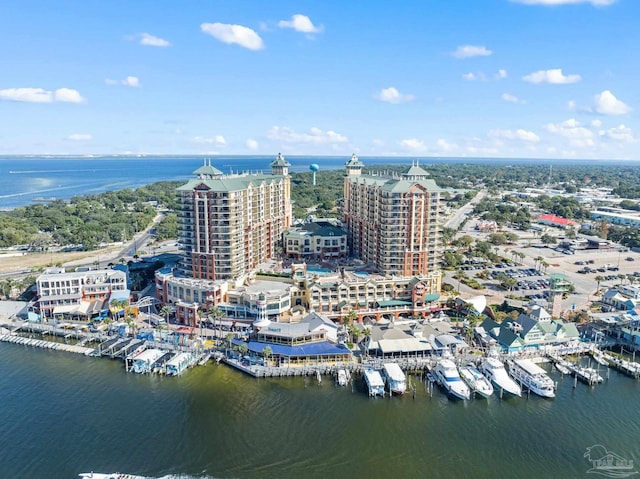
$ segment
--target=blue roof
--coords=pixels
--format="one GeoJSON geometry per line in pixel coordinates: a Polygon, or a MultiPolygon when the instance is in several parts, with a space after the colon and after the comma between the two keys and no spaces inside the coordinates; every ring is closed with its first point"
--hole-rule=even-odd
{"type": "Polygon", "coordinates": [[[291,357],[302,356],[320,356],[341,355],[352,354],[344,345],[337,345],[327,341],[315,342],[293,347],[284,345],[265,343],[254,341],[245,342],[239,339],[235,339],[231,341],[235,345],[247,344],[249,350],[256,353],[261,353],[265,347],[270,347],[274,355],[291,357]]]}

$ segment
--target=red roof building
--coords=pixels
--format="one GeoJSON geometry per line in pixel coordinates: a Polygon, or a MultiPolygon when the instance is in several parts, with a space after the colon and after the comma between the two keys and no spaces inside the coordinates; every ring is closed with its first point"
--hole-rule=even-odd
{"type": "Polygon", "coordinates": [[[552,214],[545,214],[538,217],[537,220],[538,223],[557,227],[564,228],[570,228],[580,226],[578,222],[552,214]]]}

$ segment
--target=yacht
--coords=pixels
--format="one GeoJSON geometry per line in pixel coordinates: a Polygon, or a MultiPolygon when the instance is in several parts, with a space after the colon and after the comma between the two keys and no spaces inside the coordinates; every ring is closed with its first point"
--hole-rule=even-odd
{"type": "Polygon", "coordinates": [[[509,371],[513,378],[536,394],[543,397],[550,398],[555,397],[555,384],[543,369],[528,359],[516,359],[509,363],[510,366],[509,371]]]}
{"type": "Polygon", "coordinates": [[[502,362],[498,359],[494,357],[486,357],[480,365],[479,369],[493,384],[498,390],[520,397],[521,395],[521,388],[514,380],[510,378],[502,362]]]}
{"type": "Polygon", "coordinates": [[[369,396],[384,396],[384,382],[381,375],[377,370],[371,369],[365,369],[364,374],[365,383],[367,384],[369,396]]]}
{"type": "Polygon", "coordinates": [[[395,363],[385,363],[383,367],[383,371],[389,391],[393,394],[397,394],[401,395],[406,392],[406,379],[405,375],[399,366],[395,363]]]}
{"type": "Polygon", "coordinates": [[[449,359],[440,359],[433,371],[436,381],[451,395],[460,399],[470,399],[471,392],[469,388],[461,379],[457,368],[454,362],[449,359]]]}
{"type": "Polygon", "coordinates": [[[468,385],[472,391],[485,398],[489,397],[494,393],[494,389],[489,380],[485,376],[481,374],[475,366],[471,365],[467,365],[458,369],[461,377],[468,385]]]}

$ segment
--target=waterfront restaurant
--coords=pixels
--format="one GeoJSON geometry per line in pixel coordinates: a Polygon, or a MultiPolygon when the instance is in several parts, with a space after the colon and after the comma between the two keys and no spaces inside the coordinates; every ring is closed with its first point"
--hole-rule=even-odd
{"type": "Polygon", "coordinates": [[[261,328],[246,342],[240,339],[231,340],[234,346],[239,347],[244,344],[250,353],[265,357],[265,348],[269,348],[267,356],[280,366],[296,366],[322,364],[331,364],[348,362],[352,361],[352,352],[344,345],[335,343],[329,340],[335,333],[337,326],[331,320],[313,312],[297,323],[269,323],[261,328]]]}

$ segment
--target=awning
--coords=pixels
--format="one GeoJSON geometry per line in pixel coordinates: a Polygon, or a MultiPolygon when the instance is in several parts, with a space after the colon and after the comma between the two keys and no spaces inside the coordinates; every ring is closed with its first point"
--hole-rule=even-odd
{"type": "Polygon", "coordinates": [[[436,301],[440,298],[440,294],[436,293],[429,293],[425,295],[424,301],[427,302],[431,302],[436,301]]]}
{"type": "Polygon", "coordinates": [[[413,304],[412,303],[408,301],[398,300],[388,300],[386,301],[379,301],[378,304],[379,307],[386,307],[405,306],[410,306],[413,304]]]}

